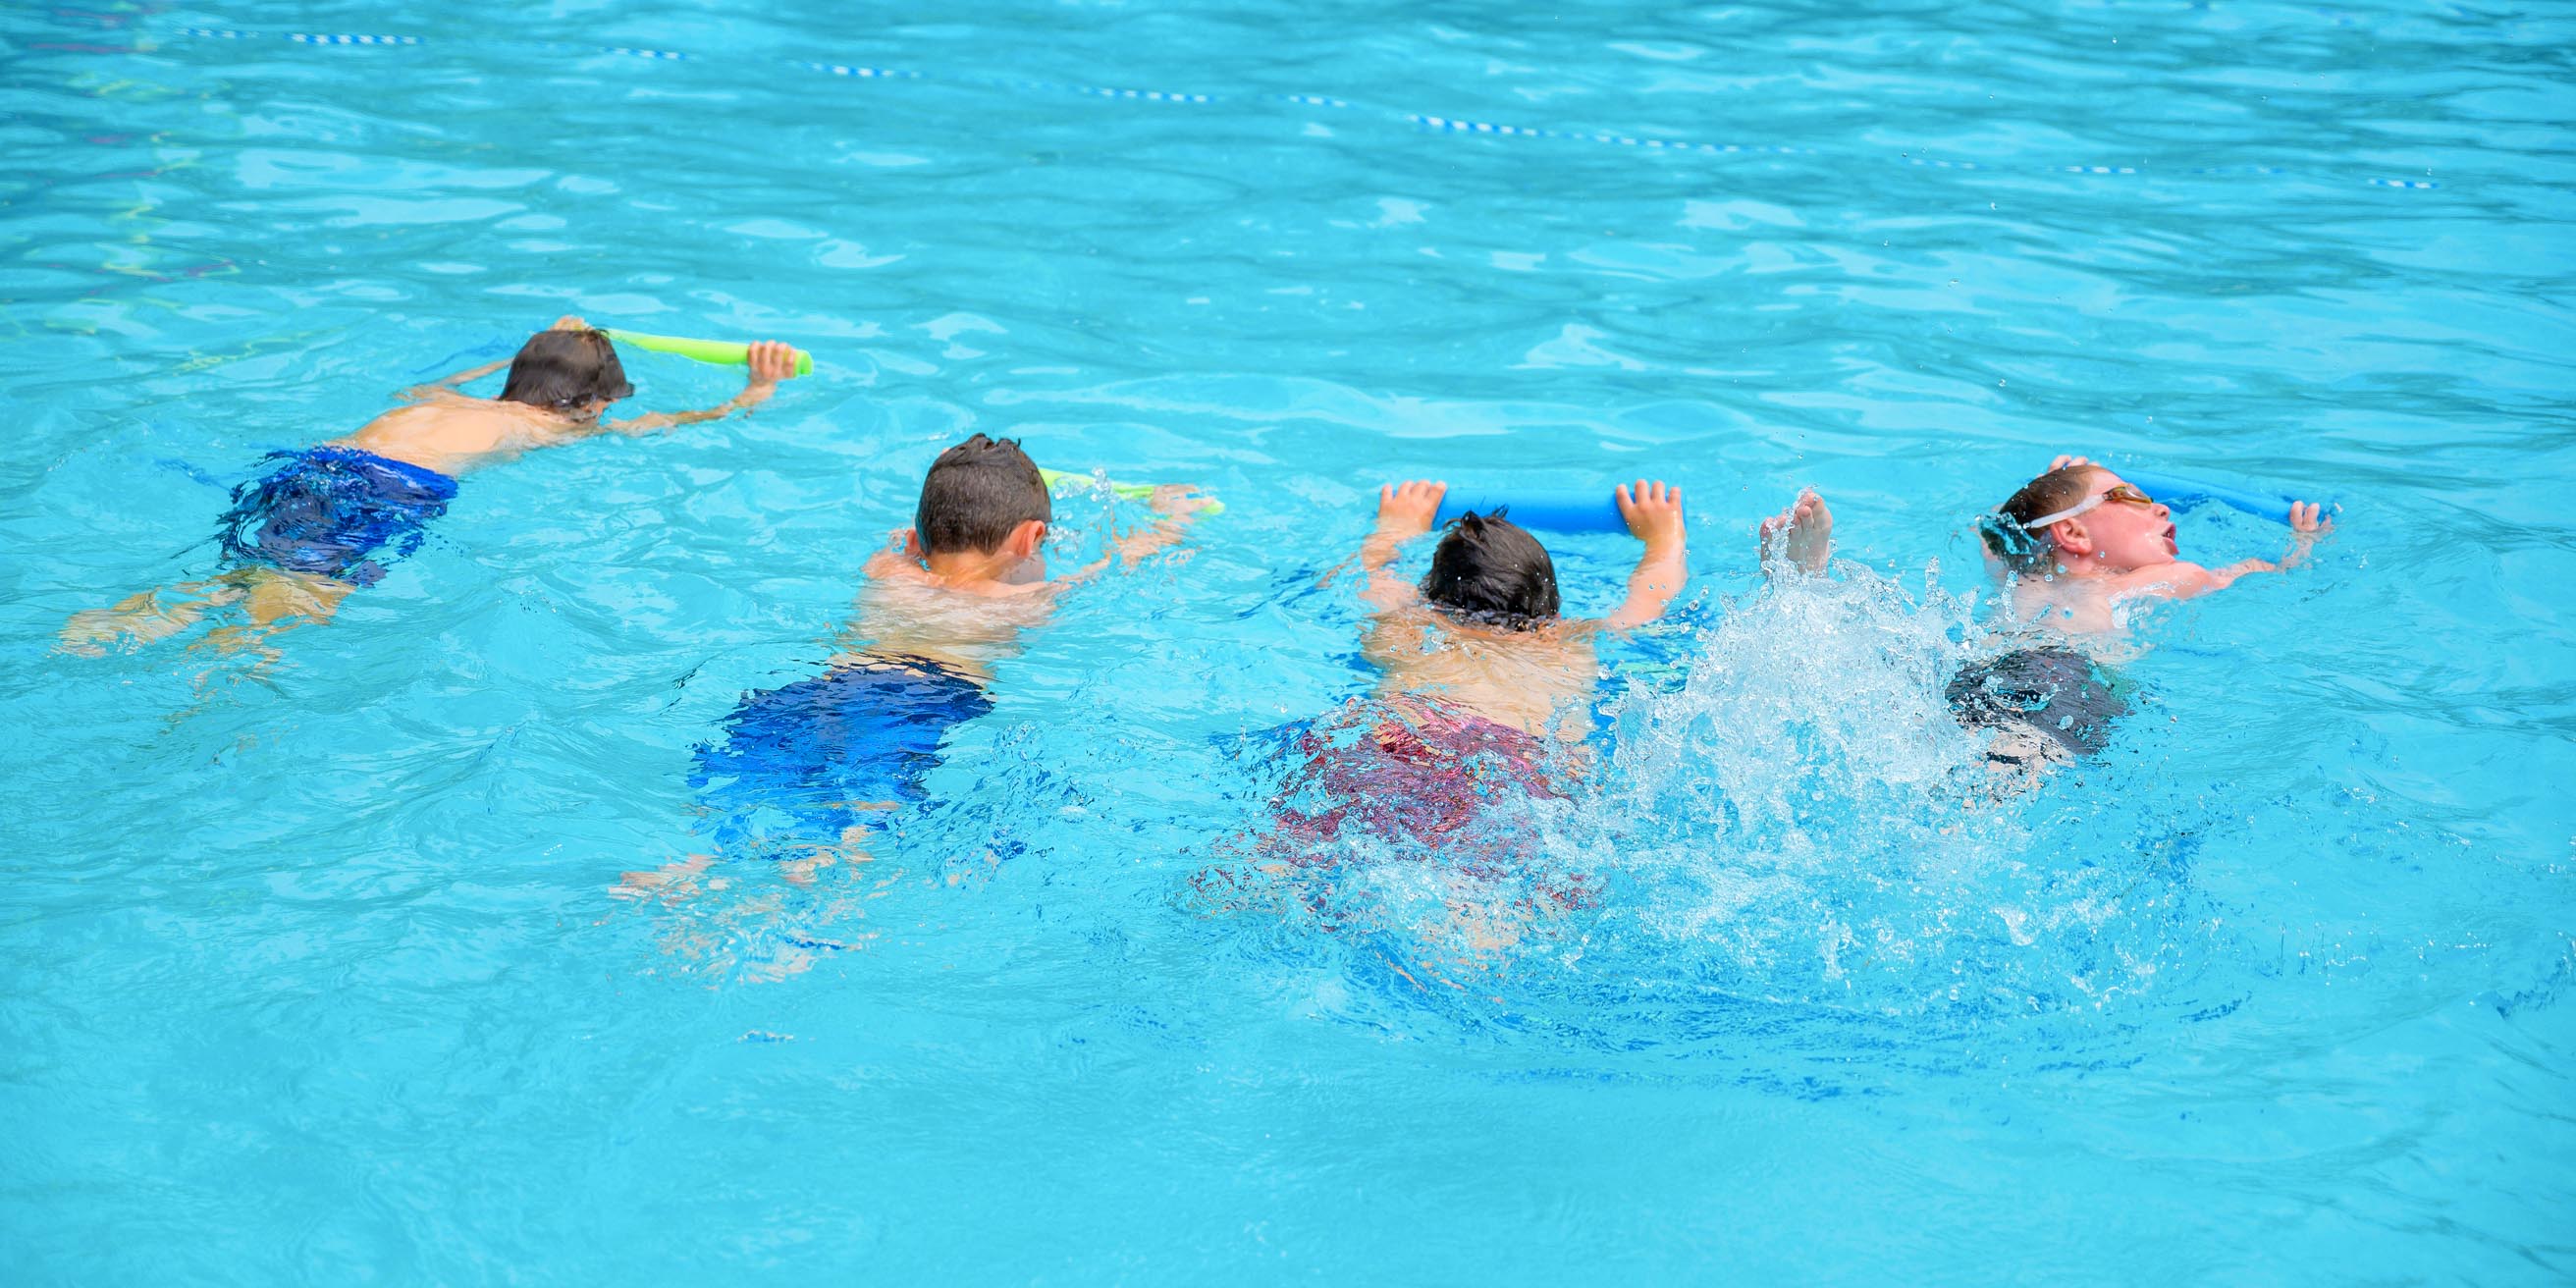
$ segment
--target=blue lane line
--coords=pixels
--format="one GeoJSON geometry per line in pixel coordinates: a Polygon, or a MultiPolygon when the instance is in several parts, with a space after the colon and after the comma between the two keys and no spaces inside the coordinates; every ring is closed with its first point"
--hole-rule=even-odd
{"type": "Polygon", "coordinates": [[[797,64],[807,69],[834,76],[866,78],[920,79],[918,73],[906,70],[814,62],[806,62],[797,64]]]}
{"type": "MultiPolygon", "coordinates": [[[[1395,117],[1431,133],[1571,141],[1644,150],[1712,155],[1819,156],[1818,149],[1785,145],[1718,143],[1614,133],[1575,131],[1402,112],[1395,117]]],[[[1173,104],[1208,105],[1231,101],[1224,96],[1206,93],[1058,83],[1038,80],[970,75],[941,77],[910,70],[788,59],[786,66],[837,77],[865,79],[942,80],[1006,90],[1173,104]]],[[[229,29],[185,27],[176,29],[181,36],[218,40],[275,39],[325,46],[420,46],[424,40],[414,36],[360,34],[268,33],[229,29]]],[[[2021,168],[2090,176],[2129,177],[2150,173],[2135,166],[2099,165],[2011,166],[1900,155],[1899,160],[1912,167],[1996,173],[2021,168]]],[[[710,61],[688,52],[623,46],[597,47],[548,42],[548,50],[669,61],[710,61]]],[[[1355,105],[1335,96],[1274,92],[1259,98],[1304,106],[1348,110],[1355,105]]],[[[2292,173],[2278,166],[2194,167],[2173,172],[2209,176],[2245,174],[2271,176],[2292,173]]],[[[2373,177],[2365,181],[2371,186],[2405,190],[2434,190],[2443,186],[2434,180],[2373,177]]]]}

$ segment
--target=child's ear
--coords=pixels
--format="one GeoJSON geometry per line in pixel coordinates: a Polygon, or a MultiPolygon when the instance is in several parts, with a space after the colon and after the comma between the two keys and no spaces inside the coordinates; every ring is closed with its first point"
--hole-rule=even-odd
{"type": "Polygon", "coordinates": [[[1024,520],[1014,527],[1006,543],[1009,550],[1016,558],[1025,560],[1035,556],[1047,533],[1048,525],[1042,520],[1024,520]]]}
{"type": "Polygon", "coordinates": [[[2094,547],[2088,531],[2080,521],[2068,519],[2053,525],[2053,541],[2057,548],[2071,555],[2084,555],[2094,553],[2094,547]]]}

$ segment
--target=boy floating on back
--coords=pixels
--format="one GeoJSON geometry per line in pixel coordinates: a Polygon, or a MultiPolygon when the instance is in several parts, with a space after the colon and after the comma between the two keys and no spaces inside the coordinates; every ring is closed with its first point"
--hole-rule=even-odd
{"type": "MultiPolygon", "coordinates": [[[[2102,751],[2128,705],[2115,678],[2075,642],[2121,632],[2130,607],[2141,602],[2192,598],[2225,588],[2249,573],[2283,571],[2304,560],[2326,527],[2315,503],[2292,504],[2290,548],[2280,560],[2249,559],[2216,570],[2179,560],[2177,530],[2169,510],[2107,469],[2078,456],[2059,456],[2044,473],[2022,486],[1980,526],[1983,544],[2008,573],[2014,617],[2070,638],[2031,640],[1961,668],[1945,685],[1945,697],[1962,724],[1986,737],[1988,769],[2011,786],[2030,787],[2050,768],[2102,751]]],[[[1832,515],[1811,490],[1758,528],[1767,568],[1822,574],[1831,552],[1832,515]]]]}
{"type": "Polygon", "coordinates": [[[2291,544],[2280,560],[2248,559],[2216,570],[2180,560],[2172,512],[2111,471],[2079,456],[2059,456],[2046,471],[2017,490],[1983,529],[1984,544],[2014,573],[2013,604],[2020,617],[2076,634],[2102,634],[2121,629],[2124,606],[2138,601],[2192,598],[2222,589],[2249,573],[2285,571],[2303,561],[2330,524],[2321,519],[2319,504],[2299,502],[2290,505],[2291,544]]]}
{"type": "Polygon", "coordinates": [[[213,578],[138,594],[108,608],[75,613],[62,632],[65,648],[92,653],[118,638],[147,643],[187,629],[211,609],[240,605],[254,638],[306,621],[327,621],[347,594],[384,576],[384,564],[416,550],[427,524],[441,516],[458,493],[458,476],[531,449],[561,445],[604,433],[634,434],[711,420],[764,402],[793,370],[797,351],[774,341],[751,345],[746,387],[713,409],[603,422],[606,406],[633,393],[607,335],[568,315],[529,339],[511,360],[504,388],[495,399],[468,397],[457,387],[502,368],[502,361],[472,368],[404,392],[411,404],[383,414],[352,434],[302,451],[274,453],[266,476],[236,488],[218,539],[231,569],[213,578]]]}

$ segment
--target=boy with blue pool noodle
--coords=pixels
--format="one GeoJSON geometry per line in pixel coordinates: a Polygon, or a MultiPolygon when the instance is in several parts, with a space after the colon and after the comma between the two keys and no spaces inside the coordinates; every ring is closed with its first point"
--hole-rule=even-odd
{"type": "Polygon", "coordinates": [[[89,653],[118,638],[147,643],[185,630],[211,609],[239,605],[255,638],[308,620],[326,622],[349,592],[382,579],[385,564],[416,551],[427,525],[444,514],[466,473],[537,448],[562,445],[606,433],[636,434],[707,421],[762,404],[793,371],[799,355],[787,345],[766,341],[750,346],[747,383],[739,394],[712,409],[602,421],[607,406],[634,393],[608,337],[570,315],[529,339],[512,359],[502,392],[490,399],[466,396],[457,387],[502,368],[497,360],[404,392],[412,404],[380,415],[352,434],[300,451],[273,453],[265,476],[236,488],[218,538],[230,570],[214,578],[135,595],[109,608],[74,614],[63,631],[64,647],[89,653]]]}
{"type": "MultiPolygon", "coordinates": [[[[800,879],[842,855],[865,861],[865,836],[894,810],[922,799],[921,777],[936,765],[948,730],[987,712],[994,664],[1017,654],[1019,632],[1047,621],[1060,591],[1097,575],[1115,558],[1133,563],[1184,538],[1187,523],[1207,502],[1184,487],[1156,487],[1148,502],[1161,519],[1112,543],[1112,554],[1050,581],[1043,552],[1053,518],[1049,486],[1016,441],[977,434],[941,453],[925,475],[912,528],[901,530],[862,567],[866,582],[846,637],[866,643],[834,656],[818,676],[745,696],[724,722],[724,742],[699,748],[690,782],[723,818],[718,844],[742,843],[759,813],[773,810],[789,819],[795,839],[788,875],[800,879]]],[[[624,891],[636,894],[681,885],[706,868],[712,856],[699,856],[652,873],[626,873],[624,891]]]]}
{"type": "Polygon", "coordinates": [[[2076,634],[2107,634],[2123,629],[2127,607],[2138,602],[2192,598],[2226,588],[2248,573],[2285,571],[2303,561],[2330,526],[2317,503],[2293,502],[2286,513],[2291,542],[2280,560],[2250,559],[2216,569],[2181,560],[2171,510],[2108,469],[2079,456],[2061,456],[2007,499],[1980,531],[1987,549],[2013,573],[2013,604],[2020,617],[2076,634]]]}
{"type": "MultiPolygon", "coordinates": [[[[2129,710],[2121,685],[2080,642],[2106,639],[2125,630],[2130,609],[2141,603],[2192,598],[2222,590],[2251,573],[2285,571],[2303,561],[2330,526],[2315,503],[2292,502],[2284,512],[2293,536],[2280,560],[2250,559],[2214,569],[2179,559],[2178,529],[2169,509],[2110,470],[2079,456],[2060,456],[1979,524],[1983,546],[2005,572],[2015,617],[2061,634],[2023,641],[1998,656],[1965,665],[1945,685],[1945,698],[1964,726],[1985,736],[1990,770],[2026,784],[2048,768],[2101,752],[2108,744],[2112,722],[2129,710]]],[[[1811,490],[1759,528],[1767,567],[1822,574],[1831,552],[1832,515],[1811,490]]]]}
{"type": "Polygon", "coordinates": [[[1417,587],[1387,572],[1400,545],[1430,531],[1447,486],[1437,482],[1410,482],[1382,489],[1376,528],[1363,546],[1359,562],[1370,578],[1363,595],[1374,612],[1363,652],[1381,670],[1380,697],[1434,700],[1476,720],[1532,739],[1549,737],[1579,742],[1589,731],[1588,700],[1599,675],[1592,641],[1601,630],[1627,631],[1657,618],[1686,582],[1686,540],[1679,487],[1643,480],[1617,488],[1613,500],[1628,529],[1643,545],[1622,605],[1600,621],[1563,619],[1553,564],[1544,547],[1499,510],[1481,516],[1467,512],[1451,523],[1434,551],[1430,572],[1417,587]]]}
{"type": "Polygon", "coordinates": [[[2169,509],[2107,468],[2064,454],[2005,501],[1979,528],[1986,549],[2008,573],[2012,609],[2022,621],[2065,633],[2067,644],[2036,640],[1962,669],[1947,685],[1946,696],[1964,725],[1987,736],[1989,767],[2018,778],[2104,749],[2112,720],[2128,711],[2122,684],[2086,650],[2068,646],[2083,637],[2102,639],[2125,631],[2131,609],[2138,604],[2194,598],[2227,588],[2251,573],[2285,571],[2303,561],[2329,525],[2315,503],[2293,502],[2284,515],[2293,533],[2280,560],[2248,559],[2216,569],[2179,559],[2178,528],[2169,509]]]}
{"type": "MultiPolygon", "coordinates": [[[[1588,905],[1594,896],[1587,879],[1572,875],[1542,876],[1526,902],[1501,911],[1492,906],[1495,884],[1525,876],[1530,839],[1492,826],[1492,807],[1512,799],[1565,799],[1575,746],[1591,731],[1589,705],[1600,675],[1594,643],[1603,631],[1627,631],[1657,619],[1688,581],[1681,489],[1641,479],[1616,490],[1614,502],[1628,530],[1644,544],[1620,607],[1601,620],[1565,619],[1552,558],[1540,543],[1500,512],[1462,514],[1448,524],[1418,585],[1389,572],[1400,546],[1432,531],[1447,487],[1435,481],[1382,487],[1376,525],[1359,554],[1371,616],[1362,652],[1379,671],[1372,698],[1304,727],[1293,744],[1297,757],[1275,799],[1273,829],[1256,843],[1256,869],[1275,877],[1330,870],[1346,839],[1396,844],[1411,857],[1439,861],[1455,885],[1448,922],[1435,931],[1481,951],[1515,942],[1531,917],[1588,905]]],[[[1298,882],[1298,894],[1330,920],[1340,921],[1336,882],[1298,882]]],[[[1201,890],[1226,898],[1241,877],[1212,871],[1199,879],[1201,890]]]]}

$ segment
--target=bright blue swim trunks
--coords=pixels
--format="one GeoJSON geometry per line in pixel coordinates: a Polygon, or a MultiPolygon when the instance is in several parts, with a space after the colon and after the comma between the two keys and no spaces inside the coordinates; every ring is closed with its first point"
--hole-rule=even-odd
{"type": "Polygon", "coordinates": [[[294,452],[272,453],[266,460],[283,462],[258,481],[234,488],[232,507],[224,517],[220,543],[227,559],[370,585],[385,575],[382,563],[415,552],[427,523],[441,516],[459,489],[456,479],[418,466],[345,447],[321,446],[294,452]]]}
{"type": "Polygon", "coordinates": [[[717,839],[725,843],[741,838],[764,809],[784,813],[799,834],[812,838],[835,838],[852,825],[883,825],[893,806],[923,800],[920,778],[936,765],[948,729],[991,711],[992,700],[976,682],[937,662],[917,658],[866,659],[784,687],[749,694],[726,720],[725,745],[700,747],[690,781],[703,801],[726,816],[717,839]]]}

